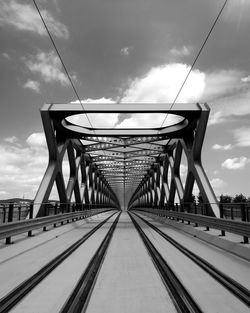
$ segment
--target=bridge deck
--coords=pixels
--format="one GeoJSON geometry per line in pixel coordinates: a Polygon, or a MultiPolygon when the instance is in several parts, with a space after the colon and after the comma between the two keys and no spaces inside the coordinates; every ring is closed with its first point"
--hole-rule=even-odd
{"type": "Polygon", "coordinates": [[[102,267],[87,310],[88,313],[105,312],[113,313],[118,312],[143,312],[147,313],[156,312],[176,312],[169,295],[167,294],[163,283],[147,253],[141,240],[128,215],[124,212],[120,218],[118,226],[113,238],[106,257],[102,267]]]}
{"type": "MultiPolygon", "coordinates": [[[[87,309],[87,313],[108,312],[176,312],[174,305],[155,267],[127,213],[123,212],[118,223],[94,287],[87,309]]],[[[111,213],[105,213],[98,216],[68,224],[62,227],[54,228],[47,232],[37,232],[36,236],[27,240],[20,235],[13,245],[7,246],[1,246],[0,267],[0,298],[26,279],[72,243],[78,239],[111,213]]],[[[11,312],[59,312],[62,305],[68,297],[82,272],[115,218],[115,215],[105,224],[75,252],[46,278],[14,308],[11,312]]],[[[178,252],[168,244],[156,233],[136,218],[154,245],[171,266],[184,284],[200,304],[204,312],[248,312],[249,308],[236,298],[218,283],[212,280],[208,274],[202,272],[200,268],[178,252]]],[[[180,243],[199,255],[247,288],[250,289],[249,272],[249,262],[215,247],[173,228],[154,221],[153,223],[180,243]]],[[[145,219],[152,221],[149,217],[145,219]]]]}

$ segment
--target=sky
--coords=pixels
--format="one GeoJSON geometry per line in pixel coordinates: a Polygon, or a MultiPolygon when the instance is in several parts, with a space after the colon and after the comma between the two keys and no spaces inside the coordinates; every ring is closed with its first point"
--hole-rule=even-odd
{"type": "MultiPolygon", "coordinates": [[[[37,3],[60,52],[79,95],[83,102],[157,103],[172,103],[224,1],[214,0],[74,0],[37,0],[37,3]]],[[[34,198],[48,161],[47,149],[39,110],[44,103],[69,103],[77,100],[32,1],[28,0],[0,0],[0,7],[0,102],[0,199],[15,197],[34,198]]],[[[250,197],[249,179],[250,175],[250,6],[250,0],[229,0],[216,26],[177,100],[181,103],[196,102],[207,102],[211,109],[210,118],[202,153],[203,164],[209,179],[217,196],[224,194],[234,195],[240,193],[250,197]]],[[[111,116],[105,125],[122,127],[149,125],[150,117],[122,116],[116,115],[111,116]]],[[[99,125],[101,117],[90,116],[94,126],[99,125]]],[[[159,127],[164,116],[154,121],[159,127]]]]}

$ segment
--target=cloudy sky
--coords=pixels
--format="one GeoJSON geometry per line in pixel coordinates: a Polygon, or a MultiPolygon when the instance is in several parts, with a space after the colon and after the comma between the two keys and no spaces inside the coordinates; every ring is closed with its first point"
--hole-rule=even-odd
{"type": "MultiPolygon", "coordinates": [[[[172,103],[197,53],[224,1],[213,0],[74,0],[37,0],[43,16],[59,49],[81,99],[84,101],[172,103]]],[[[46,145],[39,110],[43,103],[65,103],[76,101],[75,96],[43,26],[31,0],[1,0],[0,5],[0,92],[1,96],[0,133],[0,199],[23,196],[33,198],[43,175],[47,162],[46,145]]],[[[178,102],[207,102],[211,108],[210,119],[203,150],[203,163],[211,183],[217,195],[242,193],[250,197],[249,179],[250,175],[250,7],[250,0],[229,0],[225,9],[208,42],[177,101],[178,102]]],[[[109,119],[109,124],[124,126],[137,124],[138,120],[133,117],[122,122],[117,115],[109,119]]],[[[98,122],[91,116],[93,125],[98,122]]],[[[140,120],[141,124],[149,122],[140,120]]]]}

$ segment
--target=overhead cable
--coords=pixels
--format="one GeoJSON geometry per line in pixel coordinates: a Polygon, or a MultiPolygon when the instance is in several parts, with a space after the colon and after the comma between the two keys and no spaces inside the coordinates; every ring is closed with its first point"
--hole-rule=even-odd
{"type": "Polygon", "coordinates": [[[53,46],[61,63],[72,88],[78,100],[81,105],[83,110],[90,125],[93,129],[94,131],[94,128],[86,112],[85,111],[83,104],[75,87],[72,79],[68,71],[60,53],[52,36],[41,13],[41,12],[35,0],[32,0],[35,6],[40,17],[45,28],[53,46]]]}
{"type": "MultiPolygon", "coordinates": [[[[229,0],[225,0],[219,12],[210,29],[201,47],[192,64],[179,90],[171,105],[170,109],[171,111],[176,102],[187,80],[195,65],[200,55],[208,40],[210,36],[213,31],[215,26],[219,19],[228,1],[229,0]]],[[[165,122],[167,118],[169,113],[167,113],[160,127],[162,127],[165,122]]]]}

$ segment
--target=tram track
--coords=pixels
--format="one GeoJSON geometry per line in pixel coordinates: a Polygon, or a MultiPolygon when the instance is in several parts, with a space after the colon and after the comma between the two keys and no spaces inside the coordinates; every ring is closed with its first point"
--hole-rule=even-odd
{"type": "Polygon", "coordinates": [[[182,313],[182,312],[191,313],[202,313],[203,311],[188,291],[175,274],[166,261],[148,238],[144,232],[130,212],[129,215],[144,244],[156,267],[161,276],[164,283],[169,293],[176,308],[177,312],[182,313]]]}
{"type": "Polygon", "coordinates": [[[50,261],[34,274],[30,277],[24,281],[12,290],[6,295],[0,299],[0,313],[8,312],[16,305],[33,289],[44,279],[55,269],[64,261],[85,242],[99,229],[112,217],[117,213],[115,212],[107,218],[101,222],[90,231],[61,253],[50,261]]]}
{"type": "MultiPolygon", "coordinates": [[[[72,280],[71,287],[67,289],[66,297],[61,298],[57,297],[59,301],[57,307],[57,312],[64,313],[80,313],[88,311],[91,301],[100,301],[101,299],[95,297],[96,284],[98,285],[104,265],[101,264],[107,264],[110,253],[109,246],[111,241],[115,230],[121,214],[116,212],[112,214],[96,226],[90,231],[59,255],[49,262],[33,275],[15,288],[0,300],[0,313],[9,312],[12,308],[18,312],[19,308],[25,308],[27,301],[21,302],[26,295],[30,297],[34,294],[32,292],[33,288],[36,294],[49,282],[45,278],[51,280],[49,285],[54,284],[62,271],[62,268],[55,271],[54,277],[49,275],[58,265],[62,264],[65,270],[64,261],[74,264],[74,260],[78,258],[77,273],[72,280]],[[84,248],[77,249],[110,219],[112,218],[107,229],[103,232],[97,233],[99,240],[93,239],[96,242],[88,257],[82,262],[79,256],[83,255],[84,248]],[[78,254],[73,256],[66,261],[66,260],[76,249],[78,254]],[[45,280],[42,284],[38,285],[44,278],[45,280]]],[[[143,217],[134,212],[127,212],[134,226],[130,226],[136,229],[146,248],[142,247],[143,250],[147,251],[151,259],[164,284],[163,293],[167,292],[170,297],[169,301],[175,308],[178,313],[199,313],[204,312],[204,306],[196,292],[193,293],[194,289],[190,288],[190,284],[179,275],[178,268],[174,266],[175,252],[180,258],[182,252],[184,254],[183,258],[188,257],[190,264],[194,262],[192,271],[197,271],[199,266],[206,276],[211,280],[218,281],[222,288],[225,287],[242,302],[243,307],[245,303],[249,308],[249,291],[243,286],[217,269],[212,265],[182,245],[159,229],[143,217]],[[167,259],[168,255],[164,253],[165,241],[171,251],[174,259],[167,259]]],[[[92,244],[92,240],[88,240],[87,246],[92,244]]]]}
{"type": "Polygon", "coordinates": [[[89,263],[87,267],[81,276],[79,280],[71,294],[65,303],[59,313],[78,313],[85,312],[87,307],[88,300],[91,295],[91,290],[92,292],[97,277],[105,256],[111,240],[119,219],[121,212],[117,217],[95,253],[89,263]]]}
{"type": "Polygon", "coordinates": [[[250,308],[250,291],[245,287],[218,269],[208,262],[191,251],[163,232],[151,223],[142,217],[137,214],[133,212],[133,214],[141,220],[148,226],[156,232],[168,242],[176,248],[195,263],[222,285],[245,304],[250,308]]]}

